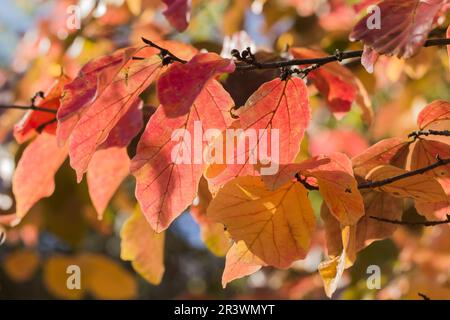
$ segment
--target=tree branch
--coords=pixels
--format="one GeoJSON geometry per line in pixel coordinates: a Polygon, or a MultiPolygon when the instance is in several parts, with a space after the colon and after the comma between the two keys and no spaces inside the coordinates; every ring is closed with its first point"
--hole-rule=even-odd
{"type": "Polygon", "coordinates": [[[444,136],[450,136],[450,131],[448,130],[429,130],[421,131],[423,130],[419,130],[413,132],[408,135],[408,138],[414,137],[414,140],[421,136],[435,135],[444,136]]]}
{"type": "MultiPolygon", "coordinates": [[[[346,51],[342,51],[336,50],[335,54],[328,56],[319,58],[305,59],[295,59],[271,62],[264,63],[260,63],[256,61],[248,61],[238,60],[244,63],[236,66],[236,70],[241,70],[268,69],[280,68],[292,66],[310,65],[315,64],[322,66],[326,64],[331,62],[340,61],[352,58],[357,58],[362,56],[364,50],[346,51]]],[[[425,42],[424,47],[448,45],[450,44],[450,38],[439,38],[437,39],[429,39],[425,42]]]]}
{"type": "Polygon", "coordinates": [[[358,184],[358,189],[362,189],[375,188],[383,186],[397,181],[403,179],[416,175],[421,174],[434,169],[441,166],[445,165],[450,164],[450,158],[446,159],[442,159],[438,157],[437,161],[433,164],[419,169],[410,171],[400,175],[377,181],[370,181],[358,184]]]}
{"type": "Polygon", "coordinates": [[[419,226],[423,226],[428,227],[433,226],[450,223],[450,215],[447,215],[447,216],[446,220],[430,221],[418,221],[412,222],[408,221],[394,220],[373,216],[370,216],[370,218],[379,221],[392,224],[401,225],[419,226]]]}
{"type": "Polygon", "coordinates": [[[38,91],[31,99],[31,104],[27,106],[15,105],[0,105],[0,109],[11,109],[28,110],[32,110],[50,113],[55,114],[56,114],[58,110],[41,107],[36,106],[36,102],[37,98],[45,99],[44,98],[44,94],[42,91],[38,91]]]}

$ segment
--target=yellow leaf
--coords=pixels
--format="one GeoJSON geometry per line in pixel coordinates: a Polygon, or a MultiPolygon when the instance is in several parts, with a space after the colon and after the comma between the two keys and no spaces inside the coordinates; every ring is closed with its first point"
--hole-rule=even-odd
{"type": "Polygon", "coordinates": [[[39,258],[37,254],[33,251],[27,250],[19,250],[14,252],[13,252],[6,257],[3,263],[3,267],[5,272],[12,281],[19,282],[25,282],[31,279],[39,265],[39,258]]]}
{"type": "Polygon", "coordinates": [[[44,282],[47,288],[54,296],[64,299],[80,299],[84,297],[86,293],[91,293],[96,299],[131,299],[135,297],[137,293],[137,285],[135,279],[132,274],[115,261],[105,256],[87,253],[75,256],[56,256],[49,258],[44,266],[44,282]],[[69,277],[78,275],[68,271],[70,266],[79,266],[80,288],[69,288],[68,283],[69,277]]]}
{"type": "Polygon", "coordinates": [[[243,240],[251,252],[269,265],[281,268],[288,268],[294,261],[304,257],[309,248],[312,234],[315,228],[315,217],[308,198],[306,189],[298,182],[289,182],[274,191],[269,191],[259,177],[247,176],[237,178],[226,184],[212,201],[208,209],[208,216],[212,219],[225,225],[232,238],[236,241],[243,240]]]}
{"type": "Polygon", "coordinates": [[[214,222],[206,215],[207,209],[212,199],[212,195],[208,188],[208,182],[203,176],[200,180],[196,199],[190,209],[193,219],[199,224],[201,231],[201,237],[208,249],[216,256],[224,256],[230,248],[231,242],[225,231],[222,224],[214,222]]]}
{"type": "Polygon", "coordinates": [[[141,13],[142,5],[142,0],[126,0],[127,4],[130,11],[133,15],[137,16],[141,13]]]}
{"type": "Polygon", "coordinates": [[[250,251],[243,241],[238,242],[233,244],[229,250],[226,256],[226,261],[225,266],[222,277],[222,285],[224,289],[228,283],[232,281],[254,273],[260,269],[265,263],[261,260],[250,251]]]}
{"type": "Polygon", "coordinates": [[[74,256],[55,256],[48,259],[44,265],[43,274],[43,281],[48,291],[54,296],[64,299],[81,299],[85,295],[86,291],[85,278],[83,275],[83,268],[81,270],[80,289],[69,289],[67,285],[67,281],[70,275],[67,272],[67,268],[72,265],[76,265],[81,267],[78,257],[74,256]]]}
{"type": "Polygon", "coordinates": [[[131,299],[135,297],[137,293],[137,285],[134,278],[131,273],[126,270],[119,264],[115,261],[105,256],[94,254],[84,254],[80,256],[82,272],[85,271],[87,279],[86,283],[88,291],[99,299],[131,299]]]}
{"type": "Polygon", "coordinates": [[[139,207],[140,206],[136,206],[134,213],[125,223],[121,232],[121,258],[132,262],[133,268],[150,283],[156,285],[161,282],[164,272],[164,243],[165,237],[164,233],[156,233],[151,227],[143,215],[139,207]]]}
{"type": "Polygon", "coordinates": [[[333,256],[327,261],[321,263],[318,268],[321,277],[324,283],[325,292],[328,297],[331,297],[336,290],[338,286],[339,282],[342,277],[344,270],[352,266],[356,258],[355,238],[356,232],[356,226],[344,226],[341,231],[342,242],[343,248],[342,253],[338,256],[333,256]]]}
{"type": "MultiPolygon", "coordinates": [[[[388,184],[375,188],[375,190],[387,192],[396,197],[405,198],[405,197],[412,198],[418,201],[425,202],[433,202],[446,201],[447,195],[438,181],[434,178],[430,176],[419,174],[392,182],[388,184]]],[[[373,182],[380,181],[407,173],[409,171],[389,165],[385,165],[376,167],[370,171],[365,179],[373,182]]]]}

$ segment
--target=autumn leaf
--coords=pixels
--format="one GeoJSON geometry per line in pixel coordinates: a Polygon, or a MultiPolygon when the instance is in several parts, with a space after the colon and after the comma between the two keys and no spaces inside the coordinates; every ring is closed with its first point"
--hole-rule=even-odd
{"type": "Polygon", "coordinates": [[[89,194],[96,210],[99,218],[101,218],[109,202],[122,181],[127,177],[130,172],[130,160],[127,153],[127,146],[131,141],[139,132],[143,125],[142,113],[141,110],[142,104],[139,100],[137,104],[133,105],[112,130],[107,139],[94,154],[89,164],[87,174],[87,179],[89,194]]]}
{"type": "MultiPolygon", "coordinates": [[[[50,112],[46,112],[38,110],[29,110],[20,122],[14,126],[14,136],[18,143],[22,143],[24,142],[38,133],[37,131],[48,132],[46,133],[55,134],[56,130],[56,121],[52,123],[53,120],[56,120],[54,114],[50,112]]],[[[57,111],[60,105],[60,99],[65,85],[70,82],[70,78],[64,75],[57,79],[49,90],[44,96],[45,98],[36,105],[36,107],[57,111]]]]}
{"type": "Polygon", "coordinates": [[[167,5],[167,9],[163,13],[166,18],[172,26],[180,32],[184,31],[188,26],[190,20],[191,0],[161,0],[167,5]]]}
{"type": "Polygon", "coordinates": [[[350,267],[353,263],[355,259],[355,254],[354,245],[356,229],[355,226],[344,226],[341,230],[342,246],[343,248],[341,254],[337,256],[331,256],[329,260],[323,262],[318,266],[318,270],[321,277],[324,283],[326,295],[330,298],[336,290],[343,274],[344,270],[350,267]]]}
{"type": "MultiPolygon", "coordinates": [[[[450,205],[450,165],[443,166],[440,166],[424,173],[425,175],[433,177],[440,183],[446,194],[447,198],[440,201],[432,201],[416,202],[416,207],[418,212],[429,217],[435,216],[440,219],[445,218],[449,211],[450,205]]],[[[443,159],[447,159],[450,158],[450,149],[448,144],[439,141],[418,139],[412,147],[412,151],[410,163],[410,170],[416,170],[436,163],[437,155],[443,159]]]]}
{"type": "Polygon", "coordinates": [[[377,17],[370,13],[360,20],[353,29],[350,35],[350,40],[354,41],[361,40],[368,48],[372,48],[379,54],[394,55],[400,58],[409,58],[415,54],[425,42],[432,27],[434,19],[438,13],[445,0],[431,0],[427,1],[417,0],[385,0],[378,3],[380,23],[379,27],[369,28],[375,21],[377,17]]]}
{"type": "MultiPolygon", "coordinates": [[[[416,175],[402,179],[377,187],[373,188],[375,190],[384,191],[389,193],[396,197],[405,198],[411,198],[417,201],[428,202],[437,202],[444,201],[448,198],[441,186],[435,178],[424,175],[416,175]]],[[[408,171],[400,168],[388,165],[385,165],[376,167],[370,171],[366,177],[366,180],[374,183],[385,180],[389,178],[402,175],[408,173],[408,171]]]]}
{"type": "MultiPolygon", "coordinates": [[[[394,197],[384,192],[380,192],[369,190],[364,190],[361,192],[364,202],[365,214],[358,222],[356,226],[356,231],[354,245],[355,252],[359,252],[374,241],[387,238],[392,235],[398,226],[394,224],[383,223],[370,217],[375,217],[383,219],[396,220],[400,219],[403,211],[402,200],[394,197]]],[[[321,209],[321,217],[324,223],[326,239],[327,254],[330,256],[338,256],[342,251],[342,245],[341,224],[330,212],[325,203],[323,203],[321,209]]]]}
{"type": "Polygon", "coordinates": [[[161,104],[165,109],[167,116],[174,117],[186,114],[208,81],[218,75],[224,73],[232,73],[235,68],[234,62],[229,59],[224,59],[214,53],[200,53],[193,57],[190,61],[185,64],[174,62],[160,77],[157,84],[158,97],[161,104]]]}
{"type": "Polygon", "coordinates": [[[222,224],[212,221],[207,215],[207,209],[213,197],[208,187],[208,182],[203,176],[199,183],[197,196],[194,201],[190,209],[191,214],[194,220],[199,224],[201,231],[201,237],[207,248],[214,254],[218,256],[225,256],[230,247],[231,243],[229,238],[225,232],[222,224]]]}
{"type": "Polygon", "coordinates": [[[206,141],[193,141],[194,131],[199,129],[206,130],[211,129],[224,130],[231,120],[228,111],[233,105],[231,98],[218,82],[212,80],[204,88],[192,106],[189,113],[175,118],[168,118],[164,108],[160,106],[150,120],[139,142],[136,155],[132,160],[131,170],[137,181],[136,196],[147,219],[155,231],[160,232],[166,229],[174,219],[180,215],[192,202],[196,195],[198,184],[203,172],[202,153],[198,154],[198,148],[206,146],[206,141]],[[171,138],[177,128],[179,134],[175,140],[171,138]],[[194,162],[195,155],[201,158],[194,162]]]}
{"type": "Polygon", "coordinates": [[[24,217],[34,204],[44,197],[48,197],[53,194],[55,188],[54,177],[56,173],[67,157],[67,148],[58,148],[56,136],[46,133],[42,133],[26,147],[14,173],[12,187],[16,202],[16,213],[19,218],[24,217]]]}
{"type": "Polygon", "coordinates": [[[356,175],[365,177],[370,170],[379,165],[390,164],[400,167],[404,167],[406,163],[406,158],[409,151],[409,145],[410,143],[400,138],[388,138],[373,145],[362,153],[352,158],[353,169],[356,175]]]}
{"type": "Polygon", "coordinates": [[[441,121],[450,119],[450,103],[446,101],[442,100],[436,100],[426,106],[419,114],[417,119],[417,123],[418,127],[422,130],[424,129],[433,123],[441,121]]]}
{"type": "MultiPolygon", "coordinates": [[[[135,47],[118,50],[110,55],[99,57],[86,64],[80,71],[77,77],[71,82],[64,87],[64,94],[61,100],[61,106],[58,111],[57,117],[58,123],[57,135],[59,144],[63,145],[70,135],[86,107],[93,103],[97,97],[103,93],[136,51],[135,47]]],[[[158,51],[154,50],[154,54],[158,51]]]]}
{"type": "MultiPolygon", "coordinates": [[[[366,119],[370,124],[371,116],[371,104],[370,99],[365,99],[367,93],[362,85],[349,69],[336,62],[337,63],[329,63],[316,70],[311,71],[308,76],[320,92],[325,98],[330,109],[338,119],[342,118],[351,108],[353,102],[358,102],[365,114],[366,119]]],[[[290,51],[293,56],[298,59],[308,59],[325,57],[327,54],[321,51],[307,48],[291,48],[290,51]]]]}
{"type": "Polygon", "coordinates": [[[273,168],[278,164],[286,164],[291,163],[299,152],[304,133],[309,124],[311,115],[308,98],[307,89],[302,79],[297,78],[292,78],[285,80],[275,79],[265,83],[249,98],[244,106],[238,109],[237,114],[239,120],[236,126],[241,129],[235,143],[229,135],[222,136],[224,144],[231,142],[237,146],[232,154],[227,154],[227,166],[223,166],[222,171],[213,178],[208,178],[212,184],[220,186],[238,176],[258,174],[259,171],[265,174],[274,174],[264,162],[257,171],[254,165],[267,161],[273,168]],[[247,133],[251,135],[256,130],[254,139],[248,138],[247,133]],[[261,154],[268,157],[272,159],[264,159],[261,154]],[[273,156],[278,152],[278,160],[273,156]],[[240,144],[246,147],[239,148],[240,144]],[[269,170],[266,173],[261,170],[269,170]],[[246,143],[247,137],[250,142],[246,143]],[[268,151],[264,154],[264,149],[268,151]]]}
{"type": "Polygon", "coordinates": [[[126,148],[110,148],[98,150],[93,156],[88,168],[87,177],[88,188],[90,197],[97,212],[98,218],[101,219],[106,208],[110,200],[121,183],[129,174],[130,160],[128,156],[126,148]]]}
{"type": "Polygon", "coordinates": [[[43,279],[46,287],[50,293],[59,298],[66,299],[80,299],[88,293],[92,294],[95,298],[108,300],[127,299],[131,299],[136,296],[137,288],[137,283],[131,274],[124,268],[115,261],[108,257],[96,254],[87,253],[83,253],[75,256],[68,256],[58,255],[50,257],[44,264],[43,279]],[[75,290],[69,288],[67,284],[72,280],[68,277],[75,277],[77,273],[69,274],[67,272],[69,266],[79,266],[80,288],[75,290]]]}
{"type": "Polygon", "coordinates": [[[311,237],[315,227],[315,218],[308,198],[306,189],[300,184],[295,182],[290,182],[275,191],[269,191],[259,177],[239,177],[226,184],[218,193],[211,203],[208,209],[208,216],[215,221],[222,223],[235,241],[243,240],[250,251],[267,264],[273,266],[281,268],[288,268],[294,261],[305,257],[311,242],[311,237]]]}
{"type": "Polygon", "coordinates": [[[222,277],[222,284],[223,288],[226,288],[227,284],[234,280],[247,276],[256,272],[261,269],[261,267],[265,265],[265,263],[250,251],[247,247],[244,241],[239,241],[234,243],[228,251],[226,258],[225,266],[222,277]]]}
{"type": "Polygon", "coordinates": [[[364,214],[364,207],[362,197],[358,189],[358,185],[356,179],[354,178],[351,160],[344,154],[336,152],[325,157],[330,160],[326,163],[322,164],[301,172],[302,175],[311,176],[317,179],[319,190],[325,202],[328,206],[332,214],[344,225],[354,225],[364,214]]]}
{"type": "Polygon", "coordinates": [[[164,248],[165,234],[155,232],[148,223],[138,206],[137,206],[133,214],[124,224],[121,231],[121,259],[131,261],[134,269],[150,283],[156,285],[161,282],[165,270],[164,263],[164,248]]]}
{"type": "Polygon", "coordinates": [[[81,181],[83,175],[86,170],[93,155],[99,146],[107,139],[109,134],[120,120],[132,106],[140,103],[139,95],[155,80],[162,65],[161,60],[158,56],[153,56],[145,60],[145,65],[133,64],[128,68],[122,69],[115,79],[108,87],[89,107],[83,114],[75,126],[70,138],[69,145],[70,165],[77,171],[77,180],[81,181]]]}

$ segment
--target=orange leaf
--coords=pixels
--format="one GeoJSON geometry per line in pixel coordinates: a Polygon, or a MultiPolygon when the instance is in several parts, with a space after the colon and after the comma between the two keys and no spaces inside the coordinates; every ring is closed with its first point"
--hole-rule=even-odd
{"type": "Polygon", "coordinates": [[[13,178],[12,188],[16,199],[16,213],[19,218],[24,217],[34,204],[44,197],[48,197],[53,194],[55,188],[54,177],[56,173],[67,157],[67,148],[58,148],[56,137],[47,133],[43,133],[30,143],[24,151],[21,158],[18,163],[13,178]]]}
{"type": "Polygon", "coordinates": [[[440,100],[436,100],[426,106],[418,115],[417,124],[421,130],[425,129],[426,127],[435,122],[445,120],[450,120],[450,103],[446,101],[440,100]]]}
{"type": "MultiPolygon", "coordinates": [[[[438,181],[432,177],[424,175],[415,175],[410,177],[398,180],[379,187],[373,188],[375,190],[388,192],[389,193],[396,197],[405,198],[411,198],[417,201],[426,202],[437,202],[444,201],[448,198],[438,181]]],[[[366,180],[376,182],[407,173],[409,171],[388,165],[379,166],[370,171],[366,177],[366,180]]]]}
{"type": "Polygon", "coordinates": [[[254,273],[261,269],[261,267],[266,264],[261,260],[248,249],[244,241],[239,241],[234,243],[227,253],[226,258],[225,266],[222,277],[222,284],[223,288],[226,288],[227,284],[232,281],[254,273]]]}
{"type": "Polygon", "coordinates": [[[208,216],[212,219],[225,225],[232,238],[236,241],[243,240],[250,251],[267,264],[273,266],[281,268],[288,268],[294,261],[305,257],[311,242],[311,237],[315,227],[315,218],[308,198],[306,189],[299,183],[291,182],[274,191],[267,190],[260,177],[239,177],[226,184],[212,201],[208,209],[208,216]]]}
{"type": "Polygon", "coordinates": [[[197,187],[204,168],[201,158],[198,164],[193,161],[198,148],[206,146],[205,142],[192,141],[195,137],[195,123],[204,130],[212,129],[224,130],[230,121],[228,110],[232,107],[233,103],[230,96],[217,81],[211,80],[197,98],[188,114],[174,118],[168,118],[163,107],[159,107],[151,118],[139,142],[136,155],[132,160],[132,172],[137,181],[136,190],[136,196],[147,219],[155,231],[160,232],[166,229],[176,217],[180,215],[192,202],[196,195],[197,187]],[[173,140],[172,136],[177,128],[185,131],[179,131],[182,135],[173,140]],[[174,152],[176,159],[171,159],[174,152]]]}
{"type": "Polygon", "coordinates": [[[209,250],[214,254],[218,256],[225,256],[231,245],[229,237],[226,234],[222,224],[213,222],[206,214],[208,207],[212,199],[212,196],[208,188],[208,184],[206,179],[202,177],[199,183],[197,196],[193,204],[190,209],[193,219],[200,225],[202,239],[209,250]]]}
{"type": "MultiPolygon", "coordinates": [[[[22,143],[36,134],[36,130],[43,126],[44,126],[42,131],[48,133],[55,134],[56,130],[56,123],[49,123],[55,119],[55,115],[49,112],[45,112],[37,110],[29,110],[25,115],[21,122],[14,126],[14,136],[18,143],[22,143]]],[[[44,99],[37,104],[37,107],[44,108],[56,111],[60,105],[60,100],[64,87],[71,79],[64,75],[63,74],[52,86],[46,94],[44,99]]]]}

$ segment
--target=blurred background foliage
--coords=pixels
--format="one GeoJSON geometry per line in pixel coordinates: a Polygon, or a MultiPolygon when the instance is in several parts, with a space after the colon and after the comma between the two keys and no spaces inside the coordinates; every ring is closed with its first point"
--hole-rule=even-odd
{"type": "MultiPolygon", "coordinates": [[[[23,147],[16,144],[11,135],[11,128],[23,116],[23,112],[15,110],[0,110],[0,230],[3,243],[0,247],[0,298],[82,298],[97,299],[120,298],[154,299],[177,298],[321,299],[326,297],[316,267],[325,255],[323,230],[318,231],[312,248],[307,258],[294,264],[289,270],[264,269],[246,278],[234,281],[223,291],[220,280],[225,260],[210,252],[201,238],[200,228],[187,211],[177,219],[166,235],[165,256],[165,275],[160,286],[150,285],[134,271],[130,264],[120,260],[120,231],[123,223],[135,207],[133,178],[127,179],[114,197],[102,221],[98,221],[89,199],[85,182],[77,186],[74,173],[67,162],[57,174],[55,194],[42,201],[15,227],[1,227],[14,211],[14,202],[11,191],[11,176],[23,147]],[[80,264],[93,283],[83,283],[83,290],[74,292],[65,291],[66,266],[73,263],[80,264]]],[[[288,46],[304,46],[320,48],[331,53],[336,49],[360,49],[360,44],[348,42],[348,33],[361,14],[356,11],[357,0],[193,0],[191,23],[185,32],[177,33],[168,24],[162,14],[165,6],[158,0],[3,0],[0,15],[0,104],[25,103],[39,90],[45,90],[62,71],[72,76],[89,60],[123,46],[140,44],[140,36],[151,39],[168,38],[190,43],[197,48],[226,54],[243,39],[235,34],[243,29],[258,51],[258,59],[268,61],[285,55],[288,46]],[[81,30],[67,30],[68,5],[81,5],[83,21],[81,30]]],[[[380,59],[373,74],[367,73],[357,61],[347,65],[359,77],[370,94],[376,116],[370,128],[363,122],[356,107],[338,122],[324,106],[324,100],[311,89],[311,103],[314,113],[313,122],[303,143],[300,159],[323,152],[342,151],[353,157],[381,138],[405,135],[415,129],[416,116],[423,106],[435,99],[450,99],[448,57],[446,51],[438,48],[429,48],[407,61],[384,57],[380,59]]],[[[442,226],[428,229],[401,227],[390,240],[375,242],[359,254],[356,264],[345,274],[343,284],[334,297],[344,299],[389,299],[404,298],[417,299],[419,291],[433,298],[450,298],[450,227],[442,226]],[[368,265],[380,265],[382,276],[381,290],[369,290],[366,285],[368,265]]],[[[238,104],[242,104],[260,84],[277,76],[275,70],[229,75],[223,82],[238,104]]],[[[406,203],[404,218],[421,220],[410,204],[406,203]]],[[[143,94],[147,104],[157,106],[154,88],[143,94]]],[[[318,217],[322,200],[315,191],[310,196],[318,217]]],[[[432,32],[437,36],[444,36],[445,30],[439,28],[432,32]]]]}

